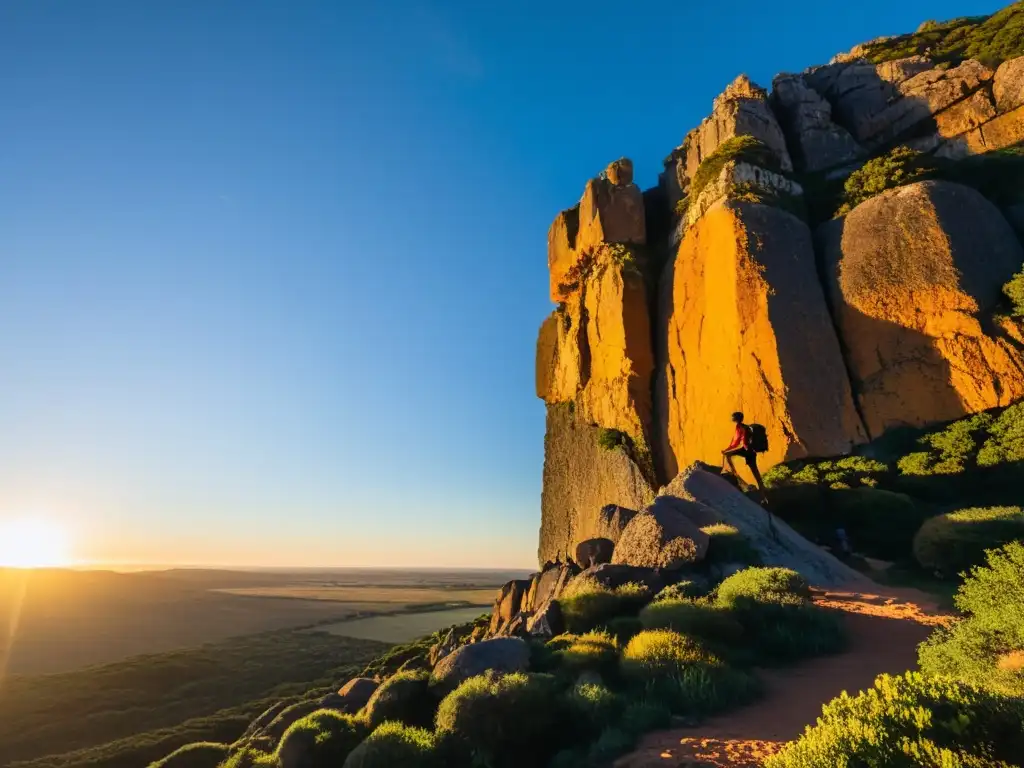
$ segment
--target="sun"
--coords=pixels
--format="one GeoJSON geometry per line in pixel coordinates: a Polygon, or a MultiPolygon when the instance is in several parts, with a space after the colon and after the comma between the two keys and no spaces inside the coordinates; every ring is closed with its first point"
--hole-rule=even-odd
{"type": "Polygon", "coordinates": [[[57,567],[69,565],[69,540],[66,530],[54,522],[36,518],[10,520],[0,520],[0,567],[30,568],[57,567]]]}

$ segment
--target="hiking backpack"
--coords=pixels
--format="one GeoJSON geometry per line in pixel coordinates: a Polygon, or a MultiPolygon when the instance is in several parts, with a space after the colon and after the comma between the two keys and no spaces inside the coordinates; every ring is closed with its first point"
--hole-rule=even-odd
{"type": "Polygon", "coordinates": [[[768,438],[766,429],[762,424],[750,424],[750,445],[752,450],[756,453],[764,453],[768,451],[768,438]]]}

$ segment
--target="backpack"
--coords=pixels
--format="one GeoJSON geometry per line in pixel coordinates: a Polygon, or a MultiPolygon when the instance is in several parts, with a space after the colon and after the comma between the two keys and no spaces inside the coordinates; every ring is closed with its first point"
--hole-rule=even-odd
{"type": "Polygon", "coordinates": [[[764,453],[768,451],[768,438],[766,428],[760,424],[752,424],[749,426],[750,432],[750,447],[756,453],[764,453]]]}

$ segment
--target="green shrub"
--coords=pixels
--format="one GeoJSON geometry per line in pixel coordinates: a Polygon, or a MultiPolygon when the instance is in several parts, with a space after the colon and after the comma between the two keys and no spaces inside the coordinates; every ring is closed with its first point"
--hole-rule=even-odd
{"type": "Polygon", "coordinates": [[[541,765],[561,748],[572,729],[567,724],[566,707],[551,678],[540,675],[519,673],[501,676],[490,673],[467,680],[441,702],[436,721],[438,734],[457,743],[478,762],[493,768],[517,768],[524,765],[541,765]]]}
{"type": "Polygon", "coordinates": [[[1024,401],[1010,406],[1003,410],[988,426],[988,436],[977,455],[977,465],[984,467],[990,467],[1007,463],[1024,461],[1024,401]]]}
{"type": "Polygon", "coordinates": [[[229,749],[228,745],[210,742],[199,742],[181,747],[162,759],[151,764],[149,768],[216,768],[227,757],[229,749]]]}
{"type": "Polygon", "coordinates": [[[627,733],[635,737],[651,731],[668,727],[671,721],[672,711],[661,702],[651,697],[645,697],[631,701],[624,710],[619,722],[619,727],[627,733]]]}
{"type": "Polygon", "coordinates": [[[810,591],[806,581],[799,573],[790,569],[774,567],[751,567],[738,572],[725,579],[718,587],[716,599],[719,605],[726,607],[734,607],[746,601],[767,602],[788,602],[810,598],[810,591]]]}
{"type": "Polygon", "coordinates": [[[632,616],[618,616],[606,622],[607,630],[622,644],[627,642],[634,636],[644,629],[638,617],[632,616]]]}
{"type": "Polygon", "coordinates": [[[644,608],[640,614],[640,620],[645,629],[669,629],[687,636],[716,643],[734,644],[739,641],[743,634],[743,627],[728,609],[716,605],[683,600],[666,600],[652,603],[644,608]]]}
{"type": "Polygon", "coordinates": [[[681,673],[686,667],[694,665],[717,665],[722,663],[693,639],[671,630],[645,630],[632,638],[623,651],[621,659],[621,669],[626,678],[636,683],[644,684],[656,679],[681,673]]]}
{"type": "Polygon", "coordinates": [[[997,768],[1015,763],[1024,752],[1024,702],[1004,697],[949,679],[927,677],[919,673],[909,672],[901,676],[881,675],[872,688],[853,697],[845,693],[826,705],[816,725],[808,727],[803,736],[766,761],[766,768],[833,768],[837,766],[883,766],[890,768],[921,766],[941,766],[945,768],[997,768]]]}
{"type": "Polygon", "coordinates": [[[792,661],[840,650],[845,642],[845,634],[839,621],[835,615],[814,605],[810,600],[810,591],[804,579],[794,571],[781,568],[748,568],[726,579],[719,587],[716,600],[719,607],[732,609],[733,614],[743,627],[747,646],[761,662],[792,661]]]}
{"type": "Polygon", "coordinates": [[[690,201],[690,197],[687,195],[679,199],[676,203],[674,209],[675,214],[679,219],[685,218],[688,212],[690,201]]]}
{"type": "Polygon", "coordinates": [[[844,528],[855,551],[868,556],[891,560],[905,558],[910,551],[914,535],[930,513],[927,508],[917,504],[908,495],[880,489],[863,487],[843,490],[830,490],[825,497],[826,510],[825,518],[832,528],[844,528]]]}
{"type": "Polygon", "coordinates": [[[735,563],[747,565],[761,565],[761,559],[757,550],[751,545],[749,540],[736,527],[725,524],[716,524],[700,529],[710,537],[705,562],[718,564],[735,563]]]}
{"type": "Polygon", "coordinates": [[[620,715],[624,706],[624,700],[604,684],[592,682],[579,682],[569,691],[569,704],[575,720],[586,724],[586,729],[595,735],[614,722],[620,715]]]}
{"type": "Polygon", "coordinates": [[[1016,2],[990,16],[967,17],[944,22],[938,22],[919,28],[918,32],[866,45],[865,56],[872,62],[879,63],[922,54],[939,63],[958,63],[971,57],[991,66],[1024,54],[1024,4],[1016,2]]]}
{"type": "Polygon", "coordinates": [[[439,701],[429,686],[430,675],[425,671],[398,672],[379,686],[371,697],[364,710],[364,714],[372,729],[387,721],[394,721],[414,726],[427,727],[432,726],[439,701]]]}
{"type": "Polygon", "coordinates": [[[986,566],[974,568],[957,593],[955,601],[964,617],[952,626],[937,630],[919,649],[919,662],[922,670],[930,674],[951,676],[972,684],[985,686],[1009,695],[1024,696],[1024,543],[1013,542],[1000,549],[989,552],[986,566]]]}
{"type": "MultiPolygon", "coordinates": [[[[395,722],[386,722],[379,726],[358,746],[352,752],[344,762],[344,768],[395,768],[399,765],[403,768],[440,768],[434,735],[428,730],[395,722]]],[[[337,763],[331,768],[337,768],[337,763]]]]}
{"type": "Polygon", "coordinates": [[[917,441],[925,450],[912,453],[900,459],[897,464],[900,474],[922,476],[959,474],[974,464],[973,459],[981,444],[987,436],[987,430],[994,420],[990,413],[980,413],[954,422],[939,430],[927,433],[917,441]]]}
{"type": "Polygon", "coordinates": [[[751,136],[744,135],[733,137],[723,142],[701,162],[694,174],[688,194],[688,200],[696,200],[704,189],[718,178],[726,164],[732,161],[750,163],[778,173],[782,172],[780,163],[774,152],[759,140],[751,136]]]}
{"type": "Polygon", "coordinates": [[[650,598],[649,590],[642,585],[630,583],[623,585],[616,589],[609,588],[588,577],[577,577],[568,586],[559,600],[566,628],[569,632],[580,633],[606,625],[608,621],[618,616],[635,614],[650,598]]]}
{"type": "Polygon", "coordinates": [[[666,600],[676,600],[693,599],[705,596],[708,592],[699,584],[689,580],[684,580],[665,587],[654,597],[654,602],[666,600]]]}
{"type": "Polygon", "coordinates": [[[843,201],[836,215],[841,216],[850,212],[861,203],[890,189],[909,184],[934,176],[937,169],[935,161],[929,156],[905,146],[899,146],[882,156],[869,160],[859,169],[849,176],[844,185],[843,201]]]}
{"type": "Polygon", "coordinates": [[[888,465],[876,460],[860,456],[848,456],[843,458],[814,461],[799,461],[792,464],[780,464],[773,467],[766,472],[763,479],[767,487],[773,489],[803,485],[826,486],[841,485],[846,487],[875,486],[889,471],[888,465]]]}
{"type": "Polygon", "coordinates": [[[970,508],[936,516],[926,521],[921,527],[914,539],[913,550],[915,558],[922,567],[949,577],[973,566],[982,564],[985,559],[985,551],[1024,537],[1024,509],[1017,507],[990,507],[986,508],[970,508]]]}
{"type": "Polygon", "coordinates": [[[626,446],[628,437],[625,433],[618,430],[603,427],[599,429],[597,440],[598,444],[603,450],[611,451],[621,446],[626,446]]]}
{"type": "Polygon", "coordinates": [[[360,743],[366,735],[365,725],[353,716],[326,709],[314,712],[293,723],[283,735],[277,749],[277,759],[283,765],[296,765],[301,761],[295,756],[302,756],[301,763],[309,768],[334,768],[343,762],[360,743]]]}
{"type": "Polygon", "coordinates": [[[565,665],[574,671],[592,670],[597,671],[606,671],[614,668],[617,662],[619,653],[619,642],[613,635],[603,631],[591,631],[577,637],[573,643],[561,652],[562,660],[565,665]]]}
{"type": "Polygon", "coordinates": [[[660,701],[672,712],[681,714],[703,716],[731,709],[752,700],[759,690],[756,679],[746,672],[721,664],[701,663],[687,665],[672,674],[650,680],[645,689],[647,695],[660,701]]]}

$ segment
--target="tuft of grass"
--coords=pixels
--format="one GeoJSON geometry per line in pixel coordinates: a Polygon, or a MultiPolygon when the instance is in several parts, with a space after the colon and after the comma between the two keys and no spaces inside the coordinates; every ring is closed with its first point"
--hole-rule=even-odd
{"type": "Polygon", "coordinates": [[[693,639],[674,631],[662,629],[646,630],[633,637],[622,652],[621,669],[626,678],[636,683],[645,684],[662,677],[680,674],[687,667],[693,665],[721,665],[720,661],[693,639]]]}
{"type": "Polygon", "coordinates": [[[669,629],[684,635],[714,644],[735,644],[742,638],[744,630],[742,625],[735,617],[729,608],[713,604],[686,600],[665,600],[652,603],[644,608],[640,614],[640,620],[645,629],[669,629]]]}
{"type": "Polygon", "coordinates": [[[428,727],[432,725],[439,701],[430,686],[430,674],[425,670],[398,672],[382,683],[372,695],[362,713],[372,729],[387,721],[393,721],[415,726],[428,727]]]}
{"type": "Polygon", "coordinates": [[[599,431],[597,439],[598,444],[603,450],[612,451],[620,447],[628,446],[628,437],[625,433],[615,429],[601,427],[599,431]]]}
{"type": "Polygon", "coordinates": [[[751,567],[730,576],[719,585],[717,592],[717,604],[727,607],[734,607],[748,601],[771,603],[802,601],[810,598],[810,591],[806,580],[798,573],[792,569],[773,567],[751,567]]]}
{"type": "Polygon", "coordinates": [[[747,538],[734,526],[720,523],[700,529],[709,536],[709,545],[705,558],[706,562],[719,564],[736,563],[746,565],[761,565],[761,556],[747,538]]]}
{"type": "Polygon", "coordinates": [[[184,746],[176,750],[163,759],[150,764],[149,768],[216,768],[226,759],[229,749],[228,745],[211,742],[199,742],[184,746]]]}
{"type": "Polygon", "coordinates": [[[732,161],[750,163],[778,173],[782,172],[779,160],[771,149],[753,136],[742,135],[733,137],[723,142],[701,162],[693,176],[688,195],[688,200],[696,200],[704,189],[718,178],[726,164],[732,161]]]}

